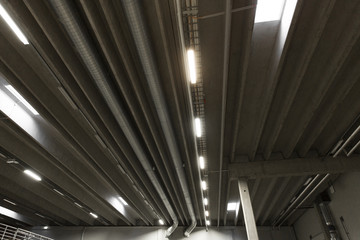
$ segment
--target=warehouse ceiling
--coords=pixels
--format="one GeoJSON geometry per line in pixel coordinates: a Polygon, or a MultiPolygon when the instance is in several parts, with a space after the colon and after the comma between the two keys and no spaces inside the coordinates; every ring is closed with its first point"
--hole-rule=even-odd
{"type": "MultiPolygon", "coordinates": [[[[336,174],[356,169],[346,168],[347,155],[340,151],[336,156],[342,167],[337,170],[325,163],[351,135],[359,124],[360,100],[358,93],[360,88],[360,2],[353,0],[286,1],[281,7],[282,18],[260,22],[256,16],[258,3],[248,0],[214,0],[133,1],[87,0],[65,1],[0,0],[1,4],[9,13],[26,37],[30,44],[23,44],[2,18],[0,22],[0,186],[1,206],[16,213],[12,220],[2,212],[3,221],[26,226],[45,225],[88,226],[92,225],[145,226],[171,225],[177,220],[182,226],[225,226],[243,225],[237,180],[240,176],[248,180],[257,225],[292,224],[302,211],[297,211],[290,217],[282,218],[284,210],[310,184],[321,186],[311,195],[323,191],[336,174]],[[197,82],[192,85],[187,52],[188,48],[195,51],[197,82]],[[10,84],[39,114],[32,112],[9,89],[10,84]],[[23,173],[27,168],[41,176],[42,181],[34,181],[23,173]],[[200,118],[202,135],[196,136],[194,118],[200,118]],[[265,172],[265,167],[253,167],[252,163],[271,164],[271,171],[265,172]],[[328,172],[335,174],[319,182],[323,175],[328,172]],[[200,155],[204,158],[204,170],[199,164],[200,155]],[[234,210],[227,209],[228,203],[235,203],[234,210]],[[296,163],[297,169],[291,171],[291,163],[296,163]]],[[[346,154],[360,137],[355,137],[343,147],[346,154]]],[[[355,150],[352,155],[349,159],[357,158],[359,153],[355,150]]],[[[308,206],[313,199],[309,197],[303,205],[308,206]]]]}

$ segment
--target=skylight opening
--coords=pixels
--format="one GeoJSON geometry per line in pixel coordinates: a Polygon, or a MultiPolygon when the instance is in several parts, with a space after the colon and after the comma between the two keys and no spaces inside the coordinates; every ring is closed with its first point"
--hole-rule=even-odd
{"type": "Polygon", "coordinates": [[[277,21],[281,19],[282,12],[284,7],[285,0],[258,0],[257,6],[256,8],[255,23],[266,22],[273,21],[277,21]]]}
{"type": "Polygon", "coordinates": [[[24,99],[19,92],[18,92],[10,85],[6,85],[5,87],[21,102],[23,103],[25,107],[29,109],[34,115],[39,115],[39,113],[24,99]]]}
{"type": "Polygon", "coordinates": [[[14,21],[10,16],[3,6],[0,3],[0,15],[19,39],[24,45],[28,45],[29,43],[27,39],[20,29],[14,21]]]}
{"type": "Polygon", "coordinates": [[[232,202],[228,203],[227,207],[227,211],[235,211],[236,209],[237,203],[235,202],[232,202]]]}

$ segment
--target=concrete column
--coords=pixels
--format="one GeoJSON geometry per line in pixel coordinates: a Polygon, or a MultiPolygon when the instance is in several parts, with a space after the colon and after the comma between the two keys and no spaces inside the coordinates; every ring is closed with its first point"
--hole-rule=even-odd
{"type": "Polygon", "coordinates": [[[258,236],[256,224],[253,211],[252,205],[248,187],[247,180],[243,179],[239,179],[238,182],[239,190],[240,194],[241,204],[243,212],[245,224],[247,235],[248,240],[259,240],[258,236]]]}

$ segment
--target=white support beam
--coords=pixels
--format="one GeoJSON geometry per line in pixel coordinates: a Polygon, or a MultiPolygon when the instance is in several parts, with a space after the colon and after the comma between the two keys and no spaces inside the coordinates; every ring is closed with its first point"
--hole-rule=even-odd
{"type": "Polygon", "coordinates": [[[240,194],[241,204],[243,211],[244,218],[247,235],[247,239],[250,240],[259,240],[258,236],[256,224],[255,220],[249,192],[248,183],[247,185],[247,180],[243,179],[239,179],[238,182],[239,190],[240,194]]]}

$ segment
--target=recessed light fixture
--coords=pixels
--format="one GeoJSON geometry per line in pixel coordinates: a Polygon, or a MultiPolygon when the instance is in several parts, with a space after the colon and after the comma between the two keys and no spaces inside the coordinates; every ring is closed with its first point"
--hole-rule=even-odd
{"type": "Polygon", "coordinates": [[[159,223],[160,225],[164,225],[164,221],[161,219],[159,219],[159,223]]]}
{"type": "Polygon", "coordinates": [[[90,212],[90,215],[94,218],[98,218],[98,215],[94,213],[90,212]]]}
{"type": "Polygon", "coordinates": [[[210,225],[210,220],[206,220],[206,225],[210,226],[208,225],[210,225]]]}
{"type": "Polygon", "coordinates": [[[3,199],[4,201],[8,203],[13,205],[17,205],[17,204],[7,199],[3,199]]]}
{"type": "Polygon", "coordinates": [[[199,158],[200,169],[204,169],[205,167],[204,158],[205,157],[201,156],[199,158]]]}
{"type": "Polygon", "coordinates": [[[195,84],[197,80],[196,72],[195,55],[194,50],[191,49],[187,51],[188,60],[188,64],[190,73],[190,82],[193,84],[195,84]]]}
{"type": "Polygon", "coordinates": [[[258,0],[257,3],[255,19],[255,23],[263,22],[276,21],[281,19],[282,12],[284,7],[284,1],[286,0],[258,0]]]}
{"type": "Polygon", "coordinates": [[[24,99],[19,92],[14,89],[11,85],[6,85],[5,87],[20,101],[24,104],[24,106],[30,110],[34,115],[39,115],[39,113],[24,99]]]}
{"type": "Polygon", "coordinates": [[[237,203],[235,202],[232,202],[228,203],[227,207],[227,211],[235,211],[236,209],[237,203]]]}
{"type": "Polygon", "coordinates": [[[36,181],[40,181],[42,180],[41,177],[32,171],[27,169],[28,170],[24,170],[24,173],[32,178],[36,181]]]}
{"type": "Polygon", "coordinates": [[[205,198],[203,200],[204,205],[207,206],[208,204],[208,200],[209,199],[205,198]]]}
{"type": "Polygon", "coordinates": [[[119,197],[119,198],[123,205],[127,206],[129,204],[121,197],[119,197]]]}
{"type": "Polygon", "coordinates": [[[195,118],[195,129],[196,135],[197,137],[201,137],[202,135],[201,122],[200,118],[195,118]]]}
{"type": "Polygon", "coordinates": [[[28,45],[26,44],[30,44],[25,36],[14,21],[10,16],[6,10],[5,10],[1,4],[0,5],[0,15],[5,21],[12,30],[23,44],[28,45]]]}
{"type": "Polygon", "coordinates": [[[209,211],[205,211],[205,216],[208,217],[209,215],[209,211]]]}
{"type": "Polygon", "coordinates": [[[207,186],[206,181],[202,181],[201,184],[202,189],[205,190],[207,189],[207,186]]]}

